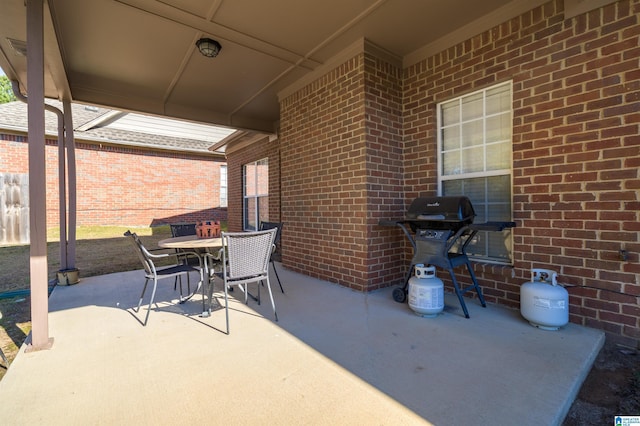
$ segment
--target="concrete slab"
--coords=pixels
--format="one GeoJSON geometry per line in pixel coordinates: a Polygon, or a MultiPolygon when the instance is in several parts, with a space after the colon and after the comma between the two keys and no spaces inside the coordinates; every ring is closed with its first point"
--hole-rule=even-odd
{"type": "Polygon", "coordinates": [[[560,425],[605,340],[602,332],[571,324],[557,331],[537,330],[520,317],[519,311],[492,305],[483,309],[474,299],[467,302],[471,318],[465,319],[454,295],[447,295],[445,311],[435,318],[419,318],[406,305],[393,302],[390,289],[364,294],[278,268],[286,294],[273,285],[279,321],[275,323],[269,303],[230,301],[231,335],[224,334],[224,310],[219,307],[210,318],[200,318],[200,297],[179,305],[171,282],[160,283],[157,304],[145,328],[139,321],[146,312],[132,313],[144,280],[140,271],[85,278],[75,286],[55,288],[50,300],[50,334],[55,339],[53,349],[26,354],[23,347],[0,385],[0,424],[182,424],[186,423],[225,424],[302,424],[325,425],[397,424],[560,425]]]}

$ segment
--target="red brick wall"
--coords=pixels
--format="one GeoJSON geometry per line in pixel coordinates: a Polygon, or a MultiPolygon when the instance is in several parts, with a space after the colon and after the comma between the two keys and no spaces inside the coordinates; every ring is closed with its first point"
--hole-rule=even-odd
{"type": "MultiPolygon", "coordinates": [[[[416,135],[406,134],[407,148],[417,147],[407,158],[409,169],[425,164],[424,159],[436,150],[436,103],[507,80],[513,80],[514,100],[513,170],[514,174],[515,264],[513,269],[478,265],[477,269],[487,300],[518,307],[520,284],[529,280],[531,268],[542,267],[557,270],[561,284],[583,287],[569,289],[571,321],[601,329],[632,340],[640,339],[640,311],[637,298],[640,294],[639,237],[640,139],[639,135],[640,109],[640,2],[622,1],[567,20],[563,16],[563,1],[555,0],[406,69],[406,129],[416,135]],[[620,249],[629,251],[628,261],[619,260],[620,249]]],[[[409,194],[433,183],[433,166],[428,166],[416,183],[408,186],[409,194]]]]}
{"type": "Polygon", "coordinates": [[[365,52],[364,59],[366,140],[367,146],[366,166],[367,178],[367,207],[362,216],[368,226],[368,239],[364,241],[367,251],[367,283],[364,290],[372,290],[388,286],[390,275],[404,274],[407,266],[403,255],[406,251],[404,236],[395,229],[379,226],[378,221],[404,215],[405,182],[407,178],[403,164],[403,114],[402,71],[400,66],[394,65],[379,59],[369,52],[365,52]]]}
{"type": "MultiPolygon", "coordinates": [[[[169,153],[117,146],[89,144],[76,141],[77,188],[77,226],[95,225],[149,226],[157,224],[210,219],[226,220],[226,208],[219,207],[219,190],[220,166],[226,164],[223,160],[200,155],[169,153]]],[[[0,173],[28,173],[28,150],[26,136],[0,134],[0,173]]],[[[57,227],[59,222],[58,195],[58,149],[56,140],[46,140],[47,182],[47,227],[57,227]]]]}
{"type": "MultiPolygon", "coordinates": [[[[382,216],[401,217],[413,197],[436,193],[436,103],[511,79],[514,90],[513,166],[514,170],[515,267],[477,264],[475,268],[488,300],[518,308],[520,285],[529,280],[532,267],[557,269],[561,283],[570,286],[570,321],[605,330],[630,343],[640,341],[640,268],[639,264],[640,112],[640,2],[624,0],[565,21],[562,0],[555,0],[403,70],[401,96],[395,88],[397,68],[363,53],[281,101],[282,217],[287,223],[283,263],[293,269],[363,291],[401,282],[411,253],[399,232],[374,225],[382,216]],[[620,248],[629,252],[626,262],[619,259],[620,248]],[[402,111],[402,120],[395,120],[397,111],[402,111]]],[[[456,271],[462,282],[467,273],[456,271]]]]}
{"type": "Polygon", "coordinates": [[[294,270],[361,290],[366,290],[368,284],[367,209],[368,205],[367,158],[367,136],[364,125],[365,113],[365,82],[363,76],[364,63],[362,56],[357,56],[290,97],[281,102],[282,202],[281,209],[286,231],[283,235],[282,259],[286,266],[294,270]]]}

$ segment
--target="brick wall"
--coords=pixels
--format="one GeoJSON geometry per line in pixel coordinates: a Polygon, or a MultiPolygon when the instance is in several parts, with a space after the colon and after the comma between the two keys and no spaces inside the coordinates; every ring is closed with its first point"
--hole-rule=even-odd
{"type": "MultiPolygon", "coordinates": [[[[183,153],[169,153],[117,146],[89,144],[76,141],[77,187],[77,225],[104,225],[147,226],[159,224],[210,219],[226,220],[227,213],[226,208],[219,208],[219,190],[220,166],[226,164],[223,160],[206,156],[183,153]]],[[[28,173],[28,150],[26,137],[0,133],[0,171],[10,173],[28,173]]],[[[47,227],[57,227],[59,222],[58,197],[58,149],[56,140],[46,139],[47,227]]]]}
{"type": "MultiPolygon", "coordinates": [[[[436,195],[436,103],[505,81],[514,81],[513,162],[515,267],[477,264],[475,269],[488,300],[518,308],[520,285],[529,280],[531,267],[543,267],[558,270],[561,284],[570,285],[570,321],[605,330],[630,344],[640,341],[639,193],[640,123],[640,1],[624,0],[565,21],[562,0],[555,0],[402,70],[401,95],[396,92],[397,68],[365,52],[281,101],[282,213],[288,232],[283,238],[283,261],[286,267],[357,289],[366,290],[401,283],[411,252],[400,233],[374,225],[384,216],[401,217],[412,199],[419,195],[436,195]],[[619,258],[620,249],[628,251],[627,261],[619,258]]],[[[456,271],[462,282],[467,273],[456,271]]]]}
{"type": "Polygon", "coordinates": [[[339,283],[360,290],[366,290],[368,283],[367,210],[368,206],[367,155],[367,134],[364,126],[365,112],[365,82],[363,77],[364,57],[358,55],[290,97],[281,102],[282,214],[284,222],[282,258],[287,267],[320,278],[339,283]]]}
{"type": "Polygon", "coordinates": [[[370,47],[365,46],[364,62],[365,94],[365,114],[367,149],[366,165],[367,179],[367,208],[363,218],[367,224],[368,238],[364,243],[367,249],[367,279],[366,290],[372,290],[388,286],[390,275],[405,274],[407,264],[403,260],[406,252],[404,236],[395,229],[383,228],[378,225],[379,220],[404,215],[405,182],[408,178],[403,163],[403,117],[402,68],[397,64],[391,64],[377,58],[370,47]]]}
{"type": "MultiPolygon", "coordinates": [[[[416,146],[418,151],[406,157],[409,169],[424,164],[423,158],[436,151],[436,102],[508,80],[513,80],[514,100],[513,156],[514,186],[514,214],[518,227],[514,230],[515,264],[513,269],[493,266],[476,266],[487,299],[518,307],[520,284],[529,280],[531,268],[542,267],[557,270],[560,283],[578,287],[569,289],[571,321],[605,330],[632,340],[640,339],[640,307],[639,225],[640,103],[640,2],[622,1],[567,20],[563,16],[563,1],[555,0],[447,50],[407,69],[405,87],[407,111],[405,125],[417,135],[406,134],[407,148],[416,146]],[[620,249],[630,252],[627,261],[619,260],[620,249]]],[[[433,176],[420,176],[415,185],[408,185],[408,192],[433,183],[433,176]]],[[[433,174],[433,166],[423,172],[433,174]]]]}

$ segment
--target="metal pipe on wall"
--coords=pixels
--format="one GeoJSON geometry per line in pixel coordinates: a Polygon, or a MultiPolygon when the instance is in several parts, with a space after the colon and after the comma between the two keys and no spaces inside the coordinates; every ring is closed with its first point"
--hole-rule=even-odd
{"type": "MultiPolygon", "coordinates": [[[[45,110],[55,113],[58,120],[58,152],[59,198],[59,217],[60,239],[60,270],[69,269],[70,265],[68,253],[68,239],[67,223],[66,172],[67,168],[66,153],[65,124],[65,115],[57,108],[51,105],[44,103],[45,110]]],[[[12,87],[14,94],[18,100],[28,103],[27,97],[22,94],[19,89],[19,83],[16,81],[12,81],[12,87]]]]}

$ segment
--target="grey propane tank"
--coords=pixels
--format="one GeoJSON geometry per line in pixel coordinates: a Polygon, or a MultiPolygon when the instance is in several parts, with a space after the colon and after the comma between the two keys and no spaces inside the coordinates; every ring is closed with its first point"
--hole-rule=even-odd
{"type": "Polygon", "coordinates": [[[532,325],[544,330],[557,330],[568,323],[569,317],[568,306],[569,308],[568,295],[567,289],[557,284],[557,272],[545,269],[532,269],[532,280],[523,284],[521,288],[520,301],[521,315],[532,325]]]}
{"type": "Polygon", "coordinates": [[[442,280],[436,277],[436,270],[435,266],[426,266],[422,263],[415,265],[415,275],[409,279],[409,306],[417,315],[425,317],[434,317],[444,309],[444,286],[442,280]]]}

